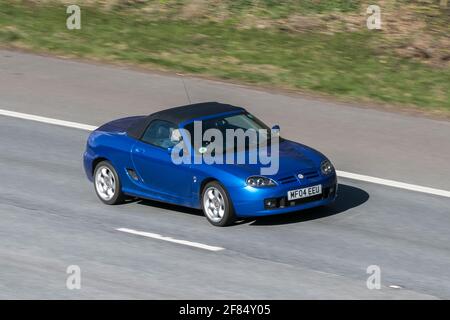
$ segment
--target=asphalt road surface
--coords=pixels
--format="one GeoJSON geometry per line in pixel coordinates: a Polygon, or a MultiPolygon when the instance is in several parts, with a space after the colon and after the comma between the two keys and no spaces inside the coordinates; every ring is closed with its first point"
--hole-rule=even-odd
{"type": "MultiPolygon", "coordinates": [[[[81,162],[88,131],[8,117],[0,117],[0,299],[110,299],[121,298],[154,299],[450,299],[450,198],[360,181],[341,178],[338,201],[332,207],[246,221],[231,227],[217,228],[210,225],[199,211],[148,201],[135,201],[119,206],[104,206],[96,197],[92,186],[84,176],[81,162]],[[126,228],[192,242],[224,248],[218,252],[182,244],[120,232],[118,228],[126,228]],[[68,290],[66,268],[74,264],[81,268],[81,290],[68,290]],[[368,290],[366,268],[375,264],[381,269],[381,289],[368,290]]],[[[216,101],[244,106],[268,124],[280,124],[283,136],[311,145],[329,156],[340,170],[450,191],[450,123],[309,99],[293,95],[287,96],[213,81],[141,72],[121,68],[95,65],[0,50],[0,109],[95,125],[123,116],[148,113],[169,107],[188,103],[181,78],[185,81],[191,102],[216,101]]]]}

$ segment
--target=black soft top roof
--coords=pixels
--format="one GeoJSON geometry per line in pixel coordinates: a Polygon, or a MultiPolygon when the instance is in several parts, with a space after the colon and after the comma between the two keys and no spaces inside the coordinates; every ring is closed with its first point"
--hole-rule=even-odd
{"type": "Polygon", "coordinates": [[[127,132],[129,136],[139,139],[143,134],[150,123],[155,120],[162,120],[174,123],[174,124],[179,125],[184,122],[198,118],[210,116],[218,114],[236,111],[245,111],[245,109],[227,104],[225,104],[214,102],[207,102],[203,103],[199,103],[181,106],[159,111],[141,119],[131,125],[127,132]]]}

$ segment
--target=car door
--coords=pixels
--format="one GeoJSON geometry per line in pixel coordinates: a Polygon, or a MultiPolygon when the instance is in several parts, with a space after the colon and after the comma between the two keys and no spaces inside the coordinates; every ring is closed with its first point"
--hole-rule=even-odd
{"type": "Polygon", "coordinates": [[[132,149],[132,158],[136,171],[143,181],[145,186],[153,196],[181,204],[188,204],[191,200],[192,187],[193,177],[188,164],[181,164],[177,165],[173,163],[170,150],[175,144],[171,139],[171,135],[176,126],[175,124],[161,120],[155,120],[151,122],[140,140],[135,143],[132,149]]]}

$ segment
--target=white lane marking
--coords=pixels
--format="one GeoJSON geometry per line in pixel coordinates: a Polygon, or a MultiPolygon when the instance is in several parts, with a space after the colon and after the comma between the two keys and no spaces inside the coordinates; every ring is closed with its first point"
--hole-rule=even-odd
{"type": "MultiPolygon", "coordinates": [[[[413,191],[436,195],[450,198],[450,191],[438,189],[411,184],[385,179],[379,178],[358,174],[337,170],[337,174],[339,177],[362,181],[383,185],[413,191]]],[[[57,125],[62,126],[90,131],[97,129],[97,127],[90,125],[67,121],[33,115],[11,111],[0,109],[0,115],[23,119],[57,125]]]]}
{"type": "Polygon", "coordinates": [[[212,246],[200,243],[183,240],[175,239],[170,237],[166,237],[158,234],[146,232],[139,231],[131,229],[124,228],[120,228],[115,230],[119,231],[151,238],[170,242],[185,245],[202,249],[212,251],[219,251],[224,250],[224,248],[215,246],[212,246]]]}
{"type": "Polygon", "coordinates": [[[398,285],[389,285],[389,288],[396,289],[402,289],[402,287],[398,285]]]}
{"type": "Polygon", "coordinates": [[[50,118],[33,115],[22,113],[11,111],[0,109],[0,115],[17,118],[34,121],[50,124],[67,127],[90,131],[97,129],[97,127],[90,125],[67,121],[50,118]]]}
{"type": "Polygon", "coordinates": [[[417,185],[400,182],[391,180],[378,178],[359,174],[351,173],[343,171],[338,171],[337,169],[337,173],[339,177],[368,182],[387,186],[419,192],[435,195],[446,197],[450,197],[450,191],[425,187],[417,185]]]}

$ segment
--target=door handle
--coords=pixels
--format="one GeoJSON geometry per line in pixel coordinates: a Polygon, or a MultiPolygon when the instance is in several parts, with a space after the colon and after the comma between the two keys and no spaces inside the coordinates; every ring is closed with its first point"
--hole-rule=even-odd
{"type": "Polygon", "coordinates": [[[139,148],[135,148],[135,152],[138,153],[145,153],[145,149],[139,148]]]}

